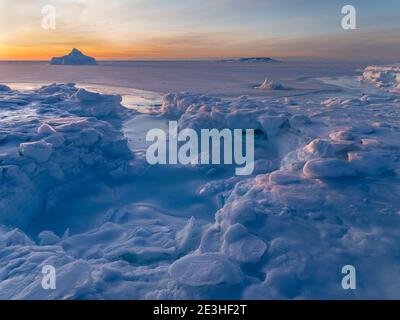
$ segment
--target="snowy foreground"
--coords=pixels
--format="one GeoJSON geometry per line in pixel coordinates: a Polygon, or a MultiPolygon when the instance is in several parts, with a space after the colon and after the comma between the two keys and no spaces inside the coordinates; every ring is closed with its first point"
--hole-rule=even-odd
{"type": "Polygon", "coordinates": [[[121,96],[103,95],[77,88],[74,84],[51,85],[29,91],[15,91],[0,85],[0,299],[172,299],[217,298],[252,299],[400,298],[400,123],[399,68],[394,67],[367,67],[359,86],[375,87],[373,95],[354,90],[351,97],[240,98],[227,100],[188,93],[168,94],[146,119],[159,124],[169,119],[178,120],[180,128],[204,129],[209,128],[256,129],[255,170],[253,176],[235,176],[231,167],[220,166],[148,166],[141,149],[135,147],[131,131],[142,115],[121,105],[121,96]],[[357,289],[346,291],[341,288],[342,266],[355,265],[357,272],[357,289]],[[42,290],[42,265],[54,265],[57,271],[57,290],[42,290]]]}

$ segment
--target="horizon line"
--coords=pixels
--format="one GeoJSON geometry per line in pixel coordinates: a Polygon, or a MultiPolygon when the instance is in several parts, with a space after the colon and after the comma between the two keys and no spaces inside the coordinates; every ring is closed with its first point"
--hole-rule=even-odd
{"type": "MultiPolygon", "coordinates": [[[[289,59],[300,60],[308,60],[312,59],[325,60],[353,61],[398,61],[398,59],[390,58],[377,58],[373,57],[369,58],[361,58],[339,57],[333,57],[311,56],[282,56],[278,57],[274,56],[242,56],[240,57],[220,57],[198,58],[133,58],[119,59],[121,58],[113,59],[96,59],[97,62],[135,62],[168,61],[209,61],[230,60],[234,60],[250,58],[261,58],[282,59],[291,60],[289,59]]],[[[0,59],[0,62],[50,62],[51,58],[49,59],[0,59]]]]}

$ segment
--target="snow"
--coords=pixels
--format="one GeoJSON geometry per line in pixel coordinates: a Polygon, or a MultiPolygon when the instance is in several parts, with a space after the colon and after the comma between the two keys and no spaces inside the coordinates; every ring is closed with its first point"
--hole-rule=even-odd
{"type": "MultiPolygon", "coordinates": [[[[46,85],[26,90],[4,87],[0,94],[0,298],[5,299],[354,299],[399,298],[400,220],[400,156],[399,99],[392,76],[371,76],[377,67],[366,68],[363,82],[353,76],[351,90],[339,89],[303,92],[294,81],[294,96],[258,96],[259,90],[253,88],[254,96],[227,97],[185,92],[170,93],[156,99],[131,100],[118,94],[113,86],[99,92],[71,83],[46,85]],[[164,128],[170,120],[177,121],[179,128],[206,129],[210,128],[255,129],[255,170],[252,176],[235,176],[232,166],[193,165],[151,166],[144,159],[145,133],[155,127],[164,128]],[[349,263],[357,268],[357,290],[351,292],[341,289],[341,268],[349,263]],[[44,265],[54,265],[57,271],[57,290],[43,290],[41,286],[41,270],[44,265]],[[139,101],[151,108],[151,113],[139,113],[140,108],[126,108],[123,101],[139,101]],[[373,93],[366,89],[377,84],[365,76],[388,84],[378,85],[373,93]]],[[[393,73],[396,67],[385,67],[385,72],[393,73]]],[[[253,81],[247,81],[246,86],[251,88],[253,81]]]]}

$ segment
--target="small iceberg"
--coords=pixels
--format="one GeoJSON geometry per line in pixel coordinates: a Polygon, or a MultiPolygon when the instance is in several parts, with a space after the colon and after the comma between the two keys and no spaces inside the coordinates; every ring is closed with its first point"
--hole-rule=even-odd
{"type": "Polygon", "coordinates": [[[267,77],[264,81],[258,88],[264,90],[284,90],[285,88],[282,84],[268,79],[267,77]]]}
{"type": "Polygon", "coordinates": [[[370,83],[376,87],[380,88],[393,93],[397,93],[400,92],[400,64],[392,64],[394,65],[378,66],[370,66],[366,67],[361,78],[362,82],[370,83]]]}
{"type": "Polygon", "coordinates": [[[84,55],[82,52],[75,48],[73,48],[71,52],[68,55],[60,57],[53,57],[51,60],[51,65],[95,65],[97,64],[95,58],[84,55]]]}

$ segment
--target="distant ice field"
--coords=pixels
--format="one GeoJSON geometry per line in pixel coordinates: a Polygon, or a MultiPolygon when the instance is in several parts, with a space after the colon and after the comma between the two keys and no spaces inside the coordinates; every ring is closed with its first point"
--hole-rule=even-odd
{"type": "Polygon", "coordinates": [[[144,61],[122,62],[101,62],[96,66],[53,66],[46,62],[0,62],[0,83],[11,82],[24,82],[49,83],[53,82],[66,83],[70,82],[123,87],[162,93],[187,91],[193,93],[232,97],[243,95],[258,96],[281,96],[294,95],[324,90],[334,90],[332,86],[313,83],[305,80],[312,78],[323,77],[350,76],[360,74],[359,70],[367,66],[367,62],[319,61],[303,61],[286,61],[282,63],[247,63],[212,61],[144,61]],[[262,84],[266,77],[281,83],[292,90],[267,92],[253,88],[262,84]]]}

